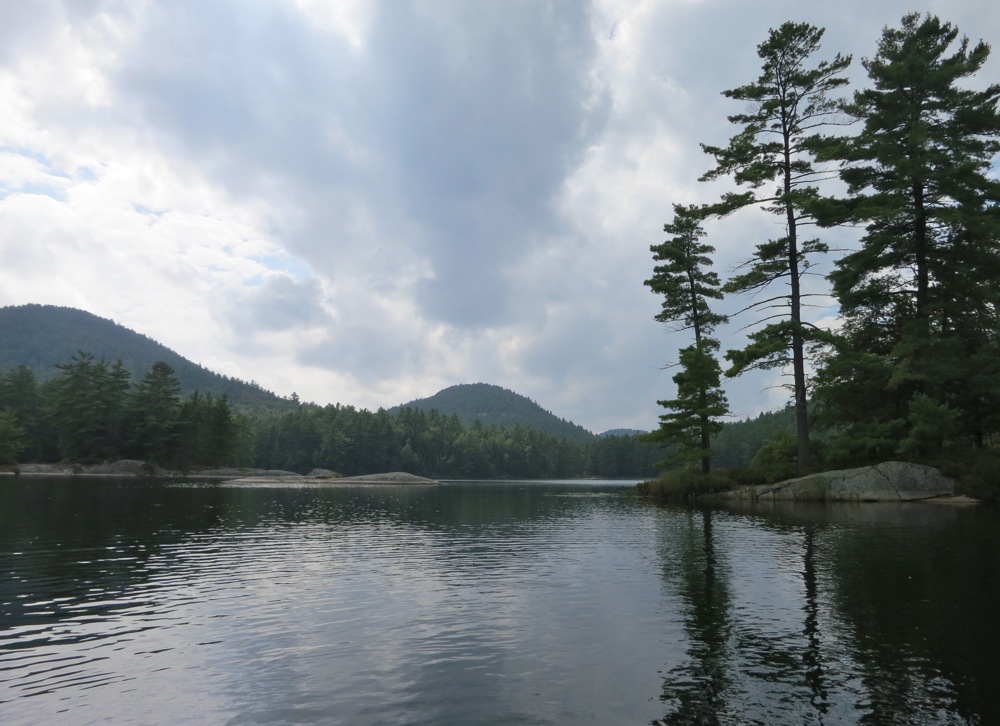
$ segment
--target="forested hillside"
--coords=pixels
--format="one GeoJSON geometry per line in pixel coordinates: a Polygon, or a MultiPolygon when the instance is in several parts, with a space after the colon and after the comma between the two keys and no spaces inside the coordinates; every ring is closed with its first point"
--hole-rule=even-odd
{"type": "Polygon", "coordinates": [[[230,403],[239,406],[263,406],[286,408],[293,404],[254,384],[223,376],[195,364],[154,340],[114,322],[78,309],[45,305],[30,304],[0,308],[0,372],[24,365],[41,381],[53,378],[60,372],[55,365],[65,363],[82,350],[111,363],[120,360],[132,379],[139,380],[156,362],[165,362],[173,369],[182,393],[197,391],[219,397],[228,396],[230,403]]]}
{"type": "Polygon", "coordinates": [[[85,351],[56,366],[57,376],[41,381],[24,365],[0,373],[0,465],[13,466],[28,462],[98,463],[126,458],[185,472],[220,465],[308,472],[316,467],[348,475],[400,471],[443,478],[496,478],[647,477],[655,473],[656,448],[633,437],[609,437],[583,445],[524,425],[501,426],[474,421],[466,427],[457,416],[405,407],[393,415],[381,408],[376,412],[339,405],[292,404],[291,408],[246,407],[234,413],[227,400],[195,391],[183,397],[171,366],[158,361],[136,381],[121,364],[98,360],[85,351]]]}
{"type": "Polygon", "coordinates": [[[424,411],[436,410],[447,415],[455,414],[463,424],[470,425],[477,420],[483,424],[507,427],[519,425],[528,427],[581,444],[593,441],[594,435],[582,427],[559,417],[544,409],[531,399],[499,386],[483,383],[453,385],[427,398],[415,400],[390,410],[395,412],[402,408],[415,408],[424,411]]]}
{"type": "MultiPolygon", "coordinates": [[[[164,466],[187,469],[205,465],[229,465],[304,472],[323,467],[347,475],[396,470],[443,478],[486,478],[651,477],[667,453],[662,446],[642,440],[630,431],[608,432],[599,437],[549,412],[524,396],[484,383],[455,386],[391,411],[370,411],[340,404],[321,406],[280,399],[254,386],[222,377],[193,364],[148,337],[79,310],[33,305],[0,309],[0,387],[0,464],[59,460],[85,463],[135,457],[164,466]]],[[[787,411],[725,426],[712,445],[722,466],[745,467],[764,443],[791,425],[787,411]]]]}
{"type": "Polygon", "coordinates": [[[724,468],[736,468],[748,466],[762,446],[773,440],[780,434],[792,434],[795,430],[796,421],[794,408],[789,407],[782,410],[762,413],[754,418],[748,418],[742,421],[726,423],[712,439],[713,462],[718,466],[724,468]]]}

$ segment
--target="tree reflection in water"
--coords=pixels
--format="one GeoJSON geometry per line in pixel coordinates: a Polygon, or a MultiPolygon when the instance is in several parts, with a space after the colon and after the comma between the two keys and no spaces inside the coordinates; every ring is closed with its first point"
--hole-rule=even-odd
{"type": "MultiPolygon", "coordinates": [[[[674,514],[687,519],[683,527],[674,517],[661,533],[660,546],[666,583],[679,595],[688,642],[687,661],[665,673],[661,698],[670,711],[653,726],[688,724],[823,722],[831,710],[822,647],[820,587],[816,561],[817,525],[767,527],[792,559],[784,560],[774,552],[756,551],[751,558],[763,574],[801,562],[801,580],[769,579],[760,575],[754,584],[767,607],[759,610],[741,601],[734,591],[734,583],[754,575],[735,571],[748,563],[733,564],[733,541],[717,542],[715,521],[734,522],[729,513],[707,509],[674,514]]],[[[741,541],[741,546],[753,546],[751,541],[741,541]]]]}
{"type": "Polygon", "coordinates": [[[690,662],[676,668],[665,675],[661,699],[675,709],[663,719],[652,722],[657,726],[672,724],[717,724],[725,705],[724,693],[728,687],[726,668],[732,646],[730,617],[731,597],[724,571],[721,576],[713,538],[712,511],[706,508],[699,513],[690,510],[686,527],[670,525],[661,540],[665,579],[676,582],[685,605],[684,622],[690,641],[688,652],[690,662]]]}
{"type": "Polygon", "coordinates": [[[700,511],[664,510],[658,540],[668,610],[682,627],[685,659],[664,674],[660,697],[667,713],[652,724],[801,724],[806,723],[941,724],[1000,723],[1000,707],[994,695],[1000,684],[996,655],[1000,648],[994,605],[1000,595],[1000,530],[995,513],[981,508],[959,510],[938,506],[811,505],[790,504],[742,511],[725,509],[700,511]]]}
{"type": "Polygon", "coordinates": [[[826,689],[824,685],[824,672],[820,647],[821,640],[819,626],[819,608],[815,550],[816,524],[810,523],[804,527],[803,534],[804,546],[803,561],[803,575],[805,591],[805,623],[803,632],[807,639],[807,643],[803,659],[805,670],[805,678],[812,692],[811,703],[819,715],[822,723],[822,717],[829,709],[826,689]]]}

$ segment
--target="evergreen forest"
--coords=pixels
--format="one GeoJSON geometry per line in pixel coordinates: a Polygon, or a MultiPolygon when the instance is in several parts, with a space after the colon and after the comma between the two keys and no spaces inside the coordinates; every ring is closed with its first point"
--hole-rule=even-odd
{"type": "MultiPolygon", "coordinates": [[[[192,472],[208,468],[242,467],[307,473],[314,469],[326,469],[346,476],[395,471],[439,478],[569,478],[585,476],[605,478],[642,478],[656,475],[662,448],[633,434],[592,436],[581,442],[520,423],[506,425],[462,422],[458,414],[405,406],[390,412],[383,409],[374,412],[338,404],[323,406],[298,402],[287,408],[235,406],[225,397],[194,391],[182,396],[179,382],[167,362],[157,362],[135,382],[119,360],[112,363],[82,351],[56,367],[56,376],[40,380],[24,364],[0,374],[0,464],[73,462],[87,464],[133,458],[169,470],[192,472]]],[[[732,466],[745,466],[764,442],[789,425],[787,411],[725,426],[718,444],[732,466]]],[[[498,387],[466,386],[472,394],[486,389],[495,397],[498,387]]]]}
{"type": "Polygon", "coordinates": [[[188,472],[211,467],[245,467],[306,473],[317,467],[348,476],[393,471],[448,478],[487,478],[641,477],[654,473],[655,449],[631,436],[591,437],[583,444],[524,425],[463,424],[458,415],[405,407],[391,413],[383,409],[374,412],[340,404],[325,406],[296,402],[289,408],[233,406],[226,397],[193,391],[184,397],[172,367],[160,360],[135,382],[120,360],[112,363],[82,351],[57,367],[58,375],[41,381],[23,364],[0,375],[0,463],[39,462],[96,463],[124,458],[141,460],[166,469],[188,472]]]}
{"type": "Polygon", "coordinates": [[[732,378],[752,370],[774,370],[786,377],[794,423],[754,456],[776,477],[895,459],[927,462],[990,460],[1000,421],[1000,185],[996,169],[1000,144],[1000,85],[977,77],[992,49],[931,14],[904,15],[898,27],[884,27],[872,56],[860,60],[868,83],[852,91],[846,74],[853,58],[821,50],[823,28],[786,21],[759,44],[760,76],[722,94],[733,101],[733,135],[724,145],[701,144],[712,163],[700,181],[725,181],[728,191],[699,205],[675,206],[665,241],[651,247],[656,267],[646,285],[663,300],[659,320],[672,326],[680,343],[677,397],[659,402],[666,409],[651,439],[673,446],[674,461],[699,463],[698,471],[708,475],[711,463],[730,464],[715,437],[727,412],[719,374],[732,378]],[[726,281],[713,272],[713,226],[732,214],[751,221],[771,215],[778,236],[756,238],[748,225],[745,246],[753,251],[726,281]],[[713,329],[729,321],[716,310],[723,299],[730,299],[746,344],[722,353],[713,329]],[[823,327],[816,318],[832,315],[828,300],[836,302],[837,327],[823,327]],[[820,260],[833,267],[830,275],[815,275],[820,260]]]}

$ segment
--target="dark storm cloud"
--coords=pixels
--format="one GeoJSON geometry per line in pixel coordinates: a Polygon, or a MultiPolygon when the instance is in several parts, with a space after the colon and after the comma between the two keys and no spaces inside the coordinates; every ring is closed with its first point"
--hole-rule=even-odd
{"type": "MultiPolygon", "coordinates": [[[[417,290],[421,315],[460,326],[495,324],[509,320],[509,287],[506,276],[531,244],[554,225],[550,201],[604,119],[605,105],[593,97],[587,79],[594,48],[587,5],[581,3],[501,2],[412,3],[392,1],[377,6],[369,33],[359,50],[337,35],[310,29],[291,7],[267,2],[186,3],[181,13],[173,2],[154,14],[123,65],[119,81],[146,123],[171,138],[177,149],[212,170],[236,194],[286,194],[284,201],[305,206],[303,218],[315,219],[315,207],[345,205],[345,198],[363,199],[391,230],[403,219],[417,232],[409,238],[389,241],[427,260],[431,277],[417,290]]],[[[288,243],[297,255],[318,260],[351,233],[344,228],[311,226],[307,222],[288,243]]]]}
{"type": "Polygon", "coordinates": [[[372,38],[381,138],[398,164],[400,198],[409,215],[422,221],[434,237],[427,246],[436,276],[420,290],[425,313],[456,324],[492,323],[504,319],[509,301],[504,276],[539,231],[545,231],[552,222],[549,203],[596,128],[602,123],[603,106],[587,107],[593,101],[585,81],[594,49],[587,7],[581,3],[454,3],[435,4],[435,14],[419,13],[405,3],[385,5],[372,38]]]}

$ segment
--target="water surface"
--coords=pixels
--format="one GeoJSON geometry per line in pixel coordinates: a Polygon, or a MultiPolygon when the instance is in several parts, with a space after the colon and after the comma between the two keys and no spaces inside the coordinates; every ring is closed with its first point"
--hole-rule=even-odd
{"type": "Polygon", "coordinates": [[[439,487],[238,487],[222,483],[22,478],[0,480],[0,723],[401,724],[998,723],[998,631],[1000,529],[995,511],[916,505],[852,505],[744,511],[661,509],[621,495],[629,482],[452,483],[439,487]]]}

